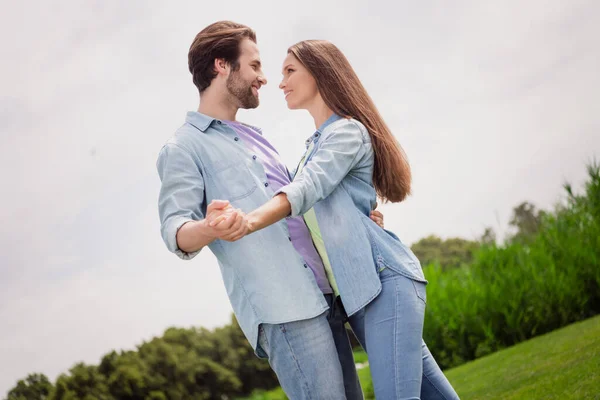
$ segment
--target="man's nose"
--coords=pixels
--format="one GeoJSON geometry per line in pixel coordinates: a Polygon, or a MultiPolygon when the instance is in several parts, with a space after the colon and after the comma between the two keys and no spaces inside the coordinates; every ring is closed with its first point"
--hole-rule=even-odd
{"type": "Polygon", "coordinates": [[[261,76],[258,77],[258,80],[261,85],[265,85],[267,84],[267,80],[266,77],[261,75],[261,76]]]}

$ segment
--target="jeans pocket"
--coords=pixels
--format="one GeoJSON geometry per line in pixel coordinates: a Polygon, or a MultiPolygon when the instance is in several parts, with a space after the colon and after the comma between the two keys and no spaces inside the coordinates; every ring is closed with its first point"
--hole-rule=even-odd
{"type": "Polygon", "coordinates": [[[420,299],[426,304],[427,300],[426,299],[426,286],[424,283],[416,281],[411,279],[411,281],[415,290],[416,296],[420,299]]]}

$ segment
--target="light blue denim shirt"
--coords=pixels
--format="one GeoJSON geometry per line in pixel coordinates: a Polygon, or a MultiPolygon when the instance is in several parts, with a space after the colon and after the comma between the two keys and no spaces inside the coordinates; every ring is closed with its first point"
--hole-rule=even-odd
{"type": "MultiPolygon", "coordinates": [[[[269,185],[263,166],[254,154],[250,152],[234,130],[221,121],[196,112],[188,112],[185,123],[165,145],[161,150],[157,162],[157,169],[162,183],[158,202],[162,237],[169,250],[183,259],[189,260],[198,253],[185,253],[177,247],[176,232],[185,222],[204,219],[207,206],[214,199],[229,200],[234,207],[248,213],[268,201],[275,194],[269,185]]],[[[328,307],[311,270],[293,247],[285,219],[276,224],[247,236],[237,242],[215,241],[208,246],[218,259],[226,290],[239,323],[245,335],[259,356],[266,356],[258,344],[258,326],[262,323],[274,324],[312,318],[324,312],[328,307]]]]}
{"type": "Polygon", "coordinates": [[[293,182],[277,191],[286,193],[292,208],[291,216],[302,215],[314,206],[321,233],[344,306],[348,315],[352,315],[364,307],[381,292],[381,284],[377,273],[386,266],[411,279],[426,283],[420,263],[410,249],[391,232],[382,229],[368,217],[376,202],[376,192],[372,182],[374,155],[368,131],[359,121],[340,117],[333,114],[306,143],[315,142],[313,149],[304,160],[304,166],[300,174],[294,178],[293,182]]]}

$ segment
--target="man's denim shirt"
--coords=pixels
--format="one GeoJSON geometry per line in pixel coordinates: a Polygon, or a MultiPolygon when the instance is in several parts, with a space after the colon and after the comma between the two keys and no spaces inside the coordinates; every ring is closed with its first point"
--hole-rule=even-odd
{"type": "MultiPolygon", "coordinates": [[[[197,112],[188,112],[186,122],[162,148],[158,157],[157,168],[162,183],[158,202],[162,237],[169,250],[183,259],[189,260],[198,253],[184,253],[177,246],[176,233],[185,222],[204,219],[208,203],[215,199],[229,200],[233,206],[248,213],[268,201],[274,194],[268,184],[265,172],[257,157],[250,153],[235,132],[224,123],[197,112]]],[[[208,246],[218,259],[226,290],[239,323],[245,335],[259,356],[266,356],[258,344],[258,328],[261,323],[273,324],[313,318],[324,312],[328,307],[311,271],[290,241],[286,221],[282,220],[276,224],[247,236],[237,242],[215,241],[208,246]]]]}
{"type": "Polygon", "coordinates": [[[288,185],[278,191],[285,192],[292,208],[291,216],[301,215],[314,208],[328,255],[346,312],[351,315],[360,310],[381,292],[381,284],[377,272],[387,267],[413,280],[426,283],[419,261],[408,247],[403,244],[393,233],[382,229],[371,220],[369,215],[376,202],[376,192],[372,183],[374,155],[368,131],[359,121],[343,118],[333,114],[307,142],[314,141],[315,145],[305,159],[302,172],[288,185]]]}

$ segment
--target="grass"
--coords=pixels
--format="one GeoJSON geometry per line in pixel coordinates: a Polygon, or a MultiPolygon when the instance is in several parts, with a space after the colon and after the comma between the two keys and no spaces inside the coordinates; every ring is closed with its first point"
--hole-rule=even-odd
{"type": "Polygon", "coordinates": [[[447,371],[446,374],[462,399],[532,399],[600,399],[600,317],[594,317],[514,346],[447,371]]]}

